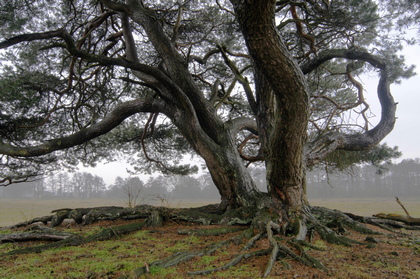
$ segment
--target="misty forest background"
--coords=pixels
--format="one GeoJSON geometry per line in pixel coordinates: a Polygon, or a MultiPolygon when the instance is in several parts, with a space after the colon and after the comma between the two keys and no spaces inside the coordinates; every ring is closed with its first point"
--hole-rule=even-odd
{"type": "MultiPolygon", "coordinates": [[[[128,206],[133,206],[140,203],[148,203],[157,201],[184,200],[198,199],[205,200],[219,200],[220,196],[209,174],[204,174],[193,176],[178,176],[174,175],[168,176],[158,175],[141,178],[137,176],[123,177],[118,176],[112,184],[107,185],[102,177],[86,172],[63,172],[31,182],[18,184],[0,188],[0,198],[26,199],[76,198],[81,199],[94,198],[123,199],[128,206]]],[[[415,159],[406,159],[397,164],[389,164],[384,168],[380,168],[367,164],[352,167],[346,171],[330,172],[327,168],[315,169],[307,173],[307,190],[309,199],[366,198],[413,197],[420,196],[420,158],[415,159]]],[[[259,188],[265,192],[265,170],[260,167],[252,167],[252,173],[259,188]]]]}

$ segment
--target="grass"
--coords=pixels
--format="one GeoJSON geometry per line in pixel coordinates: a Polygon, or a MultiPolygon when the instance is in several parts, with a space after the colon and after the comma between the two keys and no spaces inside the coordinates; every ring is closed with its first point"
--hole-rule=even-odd
{"type": "MultiPolygon", "coordinates": [[[[203,237],[195,235],[177,235],[177,229],[192,228],[187,226],[174,224],[170,224],[152,230],[146,229],[112,240],[89,243],[81,246],[60,248],[36,254],[17,256],[4,256],[0,262],[0,278],[10,279],[29,278],[117,278],[122,275],[130,278],[135,269],[157,260],[167,257],[179,251],[194,250],[200,249],[212,243],[226,239],[227,236],[213,237],[203,237]]],[[[328,275],[298,264],[292,260],[285,259],[293,268],[289,271],[278,262],[271,278],[278,278],[284,274],[285,278],[291,278],[296,274],[301,278],[312,278],[314,274],[320,278],[374,278],[395,278],[400,273],[409,278],[420,278],[416,259],[420,251],[418,238],[402,239],[386,238],[382,235],[383,239],[373,250],[361,246],[349,247],[335,246],[316,238],[313,245],[326,249],[318,252],[310,248],[307,252],[323,261],[332,272],[328,275]],[[397,251],[400,256],[395,256],[389,253],[397,251]]],[[[68,207],[88,207],[106,205],[123,205],[106,200],[80,201],[71,200],[51,201],[6,201],[0,200],[0,214],[4,217],[3,209],[14,214],[13,220],[20,219],[24,215],[33,217],[47,215],[53,209],[68,207]]],[[[218,267],[229,262],[234,254],[238,253],[241,247],[231,244],[210,255],[195,258],[178,266],[164,269],[152,267],[148,278],[186,278],[186,271],[203,270],[218,267]]],[[[315,200],[310,203],[339,209],[361,215],[367,215],[380,212],[404,213],[395,201],[351,200],[335,200],[327,201],[315,200]]],[[[218,271],[214,276],[210,275],[202,278],[260,278],[268,258],[261,257],[246,260],[236,267],[218,271]]],[[[104,227],[113,225],[111,221],[107,224],[95,224],[90,226],[70,228],[61,227],[59,228],[86,236],[97,232],[104,227]]],[[[420,204],[414,201],[401,201],[413,216],[420,216],[420,204]]],[[[0,243],[0,254],[17,248],[25,243],[0,243]]],[[[258,249],[265,248],[266,243],[260,242],[258,249]]],[[[0,231],[0,233],[10,233],[12,230],[0,231]]],[[[0,218],[0,224],[5,225],[4,220],[0,218]]],[[[365,235],[358,239],[364,240],[365,235]]]]}
{"type": "MultiPolygon", "coordinates": [[[[181,235],[176,234],[178,229],[184,229],[189,226],[169,223],[163,227],[143,230],[111,240],[90,243],[75,247],[68,247],[45,251],[39,254],[33,254],[17,256],[4,256],[0,262],[0,278],[10,279],[29,278],[132,278],[134,270],[154,261],[167,257],[179,251],[196,250],[215,242],[223,240],[230,236],[209,237],[181,235]]],[[[381,250],[368,249],[362,246],[346,247],[330,244],[318,238],[314,240],[314,245],[325,248],[325,252],[310,249],[306,252],[326,262],[332,273],[325,274],[320,271],[303,266],[289,258],[285,259],[293,268],[287,269],[278,262],[273,275],[267,278],[292,278],[295,274],[300,278],[398,278],[394,276],[401,273],[406,276],[400,278],[416,278],[417,271],[413,268],[418,263],[413,256],[418,245],[411,246],[386,244],[386,236],[377,236],[385,238],[377,246],[382,246],[381,250]],[[399,257],[390,253],[398,251],[399,257]]],[[[143,278],[185,278],[187,271],[205,270],[221,266],[232,260],[232,256],[240,252],[241,245],[230,244],[209,255],[192,259],[175,267],[166,268],[150,267],[150,274],[143,278]]],[[[258,257],[245,260],[235,267],[220,271],[211,275],[197,278],[260,278],[268,258],[264,257],[258,257]]],[[[85,226],[79,233],[85,235],[90,235],[100,227],[111,226],[112,222],[85,226]]],[[[0,244],[0,253],[13,249],[26,244],[12,243],[0,244]]],[[[261,241],[255,249],[266,248],[266,242],[261,241]]]]}
{"type": "MultiPolygon", "coordinates": [[[[153,237],[139,238],[136,242],[125,239],[108,241],[96,242],[76,247],[68,247],[46,251],[41,254],[34,254],[24,257],[18,257],[14,262],[12,266],[7,268],[0,266],[0,278],[31,278],[31,274],[36,274],[37,278],[86,278],[88,274],[95,274],[100,277],[106,277],[113,278],[112,274],[122,273],[128,273],[138,267],[145,262],[151,262],[158,259],[158,256],[145,252],[143,248],[147,242],[154,241],[153,237]],[[132,260],[137,258],[138,260],[132,260]]],[[[156,270],[156,273],[172,272],[170,270],[160,271],[156,270]]],[[[86,229],[86,234],[91,234],[90,229],[86,229]]],[[[3,250],[3,244],[0,252],[7,252],[3,250]]]]}

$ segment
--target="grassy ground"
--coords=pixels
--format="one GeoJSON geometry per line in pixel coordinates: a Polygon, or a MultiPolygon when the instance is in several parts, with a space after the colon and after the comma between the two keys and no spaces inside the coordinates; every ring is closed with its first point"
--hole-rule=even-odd
{"type": "MultiPolygon", "coordinates": [[[[145,229],[107,241],[93,242],[74,247],[57,248],[40,253],[1,257],[0,266],[0,278],[8,279],[45,278],[57,279],[102,278],[138,278],[135,274],[135,270],[153,262],[170,256],[177,252],[201,250],[213,243],[223,241],[239,233],[217,236],[178,235],[179,230],[200,228],[204,226],[185,224],[177,224],[171,222],[162,227],[145,229]]],[[[324,271],[306,266],[290,258],[285,258],[283,263],[277,262],[268,278],[330,278],[334,279],[357,278],[390,278],[420,278],[420,232],[410,237],[392,236],[373,236],[379,242],[370,246],[358,245],[350,247],[329,244],[316,236],[312,243],[323,250],[306,249],[306,253],[321,260],[329,271],[324,271]]],[[[234,267],[204,276],[189,276],[187,272],[217,268],[231,261],[234,255],[238,254],[247,240],[242,243],[237,245],[232,243],[219,249],[214,253],[200,257],[195,257],[178,265],[163,269],[151,267],[149,273],[139,278],[178,279],[189,278],[245,278],[249,279],[260,278],[263,273],[269,256],[254,257],[244,260],[234,267]]],[[[86,227],[59,227],[58,230],[69,231],[83,235],[90,235],[103,229],[122,224],[121,222],[103,221],[86,227]]],[[[19,248],[25,247],[30,243],[0,243],[0,254],[19,248]]],[[[257,242],[248,252],[267,248],[269,242],[265,239],[257,242]]],[[[365,243],[366,235],[352,232],[346,236],[365,243]]],[[[11,233],[6,231],[0,231],[0,233],[11,233]]],[[[216,226],[208,226],[205,228],[213,228],[216,226]]]]}
{"type": "MultiPolygon", "coordinates": [[[[59,248],[33,254],[13,256],[2,256],[0,263],[0,278],[14,279],[41,278],[137,278],[134,274],[135,269],[178,252],[199,250],[213,243],[225,240],[239,233],[232,233],[227,235],[204,237],[192,235],[179,235],[178,230],[202,228],[202,225],[168,222],[162,227],[152,229],[148,228],[127,235],[119,236],[111,240],[87,243],[80,246],[59,248]]],[[[277,262],[268,278],[413,278],[420,278],[420,232],[407,232],[407,236],[389,235],[374,236],[379,242],[370,246],[358,245],[347,247],[329,244],[316,236],[312,243],[323,250],[308,249],[306,253],[321,260],[328,269],[327,272],[308,267],[289,258],[284,259],[284,264],[277,262]]],[[[108,205],[124,206],[124,201],[99,199],[97,200],[54,200],[42,201],[0,200],[0,226],[9,225],[39,216],[48,215],[52,209],[70,207],[90,207],[108,205]]],[[[141,278],[186,278],[188,271],[204,270],[219,267],[231,261],[233,255],[238,254],[244,243],[238,245],[231,243],[212,254],[194,258],[177,266],[164,269],[150,268],[150,272],[141,278]]],[[[380,212],[405,214],[400,206],[393,200],[362,200],[312,200],[311,204],[329,207],[361,215],[369,215],[380,212]]],[[[268,261],[268,255],[244,260],[237,266],[205,276],[194,276],[194,278],[260,278],[268,261]]],[[[126,223],[121,221],[104,221],[84,227],[62,225],[56,229],[87,236],[106,228],[126,223]]],[[[210,203],[211,201],[172,201],[164,202],[173,207],[191,207],[210,203]]],[[[32,243],[0,243],[0,254],[16,249],[26,247],[32,243]]],[[[420,206],[419,202],[400,199],[413,216],[420,216],[420,206]]],[[[366,235],[348,231],[346,236],[365,243],[366,235]]],[[[266,239],[257,242],[252,251],[267,248],[269,244],[266,239]]],[[[0,234],[11,233],[10,230],[0,230],[0,234]]],[[[211,229],[216,226],[206,226],[211,229]]]]}

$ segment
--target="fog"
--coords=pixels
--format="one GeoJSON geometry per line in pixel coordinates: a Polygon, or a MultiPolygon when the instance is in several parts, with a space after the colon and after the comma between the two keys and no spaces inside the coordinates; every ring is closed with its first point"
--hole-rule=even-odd
{"type": "MultiPolygon", "coordinates": [[[[130,206],[140,203],[153,203],[174,200],[196,200],[217,201],[221,199],[209,175],[205,174],[198,176],[160,176],[140,179],[139,177],[117,177],[113,183],[107,185],[103,178],[97,175],[85,172],[61,173],[32,182],[16,184],[0,188],[0,198],[9,199],[60,199],[67,198],[86,199],[93,198],[118,199],[130,206]]],[[[389,165],[386,170],[380,171],[377,167],[368,165],[354,167],[346,172],[329,173],[324,169],[317,169],[307,173],[307,190],[309,199],[334,199],[357,198],[367,198],[420,197],[420,159],[405,159],[399,163],[389,165]]],[[[251,171],[257,185],[262,191],[266,191],[264,169],[254,167],[251,171]]]]}

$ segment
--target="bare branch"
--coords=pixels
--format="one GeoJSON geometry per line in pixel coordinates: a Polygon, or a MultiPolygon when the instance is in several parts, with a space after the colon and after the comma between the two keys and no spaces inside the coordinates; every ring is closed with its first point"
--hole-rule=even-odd
{"type": "Polygon", "coordinates": [[[40,33],[38,33],[24,34],[13,37],[2,42],[0,42],[0,49],[4,49],[11,46],[18,44],[22,42],[29,42],[37,40],[52,39],[50,38],[60,37],[63,32],[62,28],[57,30],[40,33]]]}
{"type": "Polygon", "coordinates": [[[242,141],[242,142],[238,147],[238,151],[242,159],[243,159],[251,163],[253,162],[262,161],[264,160],[264,156],[263,156],[260,151],[256,156],[252,156],[245,154],[243,149],[248,142],[253,139],[258,139],[258,136],[254,134],[252,134],[250,135],[242,141]]]}
{"type": "Polygon", "coordinates": [[[203,58],[193,55],[191,55],[189,56],[190,60],[193,60],[201,64],[206,64],[208,59],[214,54],[218,53],[221,51],[218,49],[211,49],[205,54],[203,58]]]}
{"type": "Polygon", "coordinates": [[[229,59],[223,46],[218,46],[219,50],[220,50],[225,62],[232,71],[234,74],[239,83],[243,86],[249,104],[253,113],[257,115],[257,105],[254,96],[253,92],[248,81],[241,73],[234,63],[229,59]]]}
{"type": "Polygon", "coordinates": [[[174,26],[171,41],[174,44],[172,45],[176,45],[176,41],[178,40],[179,34],[179,28],[181,23],[183,10],[183,8],[180,4],[178,11],[177,19],[174,26]]]}
{"type": "Polygon", "coordinates": [[[350,66],[352,64],[348,64],[347,67],[347,76],[350,82],[357,88],[358,94],[358,100],[354,105],[354,107],[359,105],[363,105],[365,106],[360,113],[362,116],[365,122],[365,128],[364,126],[365,131],[367,131],[369,126],[369,122],[367,117],[365,113],[369,108],[369,104],[365,101],[363,90],[363,85],[359,82],[352,76],[350,66]]]}
{"type": "Polygon", "coordinates": [[[129,10],[129,6],[125,4],[121,3],[117,3],[113,1],[109,0],[100,0],[104,5],[111,9],[115,11],[128,12],[129,10]]]}
{"type": "Polygon", "coordinates": [[[301,67],[303,73],[307,74],[311,72],[317,68],[325,62],[335,58],[344,58],[352,60],[360,60],[365,61],[369,63],[373,66],[380,69],[385,69],[386,65],[384,61],[378,57],[367,52],[362,51],[352,48],[354,49],[336,49],[328,50],[321,52],[309,62],[305,64],[301,67]]]}
{"type": "Polygon", "coordinates": [[[142,135],[140,139],[141,144],[143,152],[147,160],[156,164],[166,170],[170,172],[172,171],[161,161],[156,159],[151,158],[148,154],[146,150],[145,140],[148,135],[149,128],[150,130],[149,136],[150,135],[154,134],[154,129],[157,118],[159,114],[160,113],[151,113],[145,125],[145,127],[142,135]]]}
{"type": "Polygon", "coordinates": [[[302,21],[298,16],[295,5],[290,5],[290,9],[292,16],[295,21],[295,23],[298,33],[304,40],[306,42],[310,45],[310,49],[306,54],[305,52],[305,56],[309,56],[312,53],[316,54],[317,50],[315,46],[315,38],[312,36],[308,34],[303,31],[302,21]]]}
{"type": "Polygon", "coordinates": [[[409,212],[407,210],[400,200],[399,199],[398,197],[395,197],[397,203],[402,207],[405,212],[407,216],[410,216],[409,212]]]}

